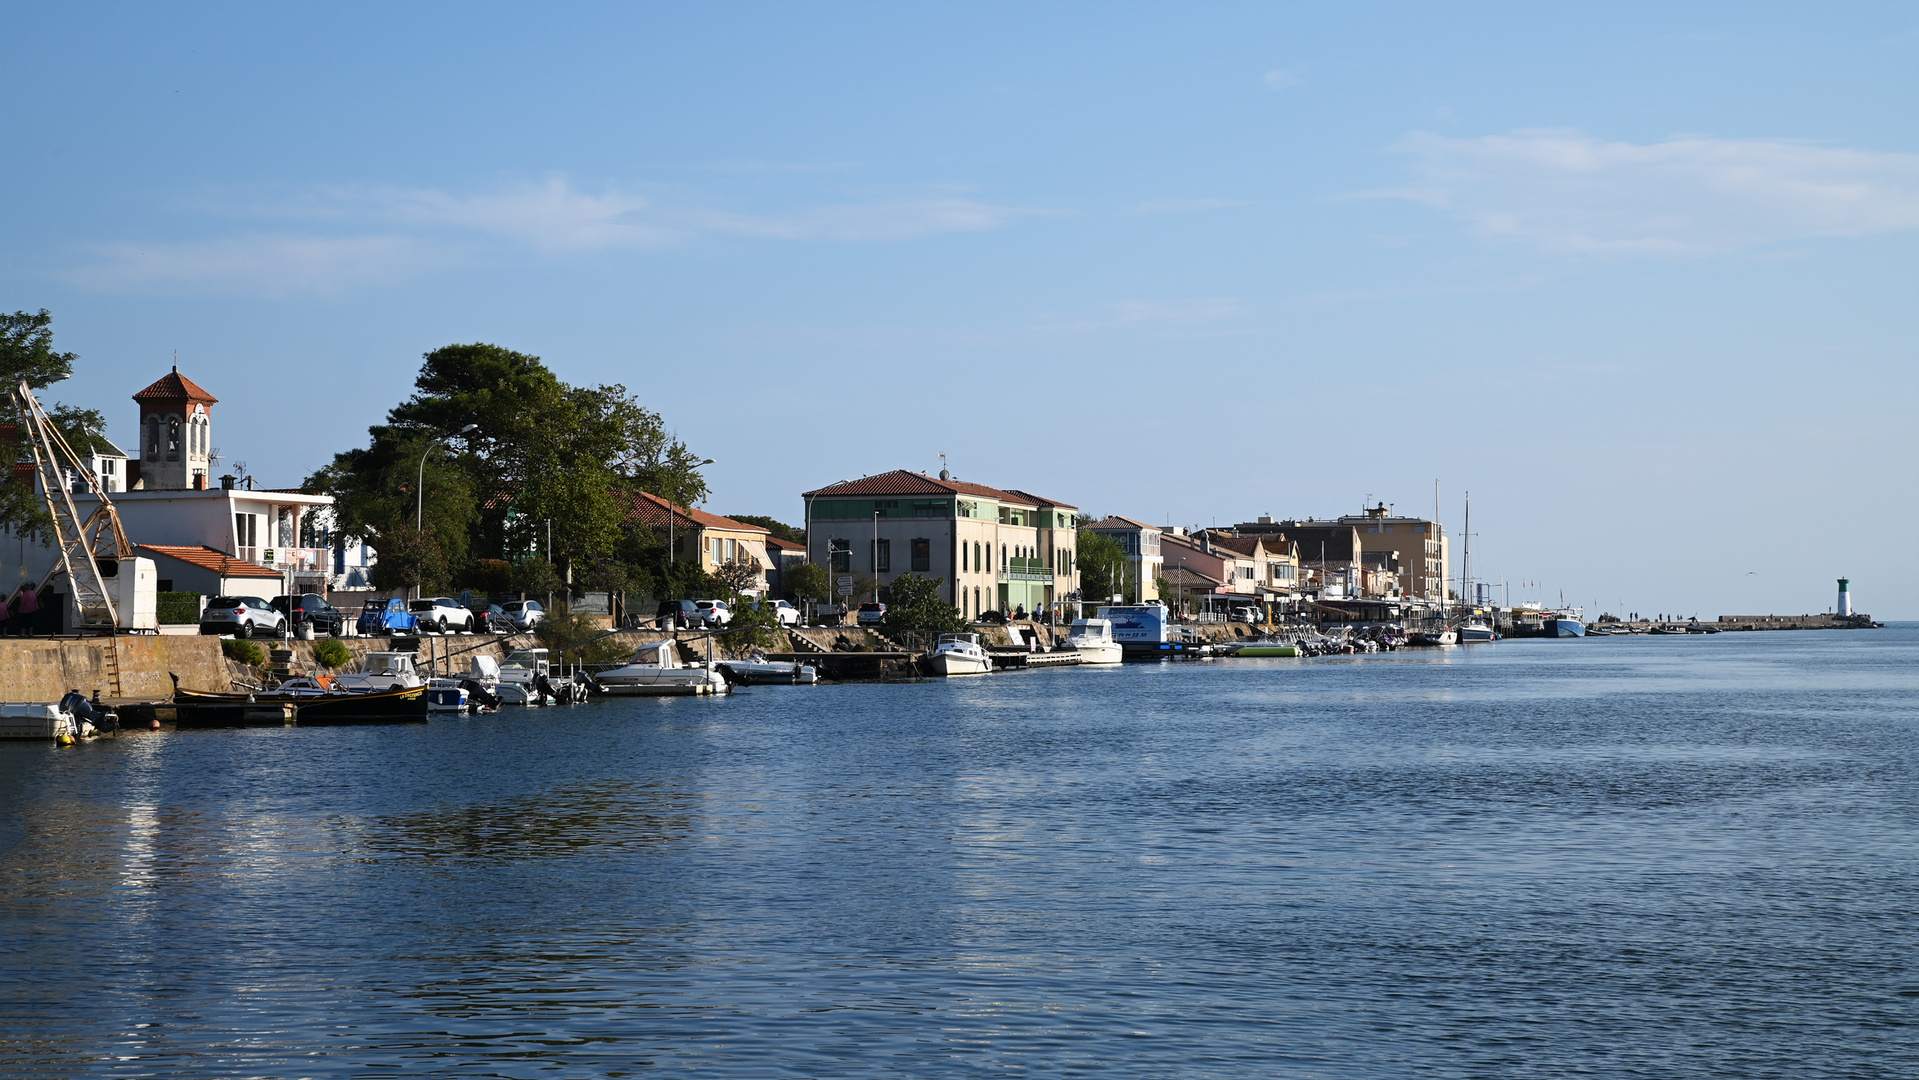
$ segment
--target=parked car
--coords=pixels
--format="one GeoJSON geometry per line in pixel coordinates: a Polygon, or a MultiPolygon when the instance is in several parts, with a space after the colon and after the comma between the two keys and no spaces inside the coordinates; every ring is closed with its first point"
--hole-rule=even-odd
{"type": "Polygon", "coordinates": [[[409,634],[417,632],[419,621],[408,609],[407,601],[400,598],[366,599],[356,623],[358,634],[369,636],[378,636],[399,633],[409,634]]]}
{"type": "Polygon", "coordinates": [[[878,625],[884,621],[887,608],[885,604],[877,602],[868,602],[860,605],[857,612],[856,623],[861,626],[878,625]]]}
{"type": "Polygon", "coordinates": [[[343,628],[344,614],[318,594],[307,593],[294,596],[282,595],[272,598],[271,607],[289,617],[292,626],[296,631],[303,623],[311,623],[315,634],[339,635],[343,628]]]}
{"type": "Polygon", "coordinates": [[[532,631],[545,617],[544,607],[539,602],[530,600],[512,600],[504,602],[500,605],[515,631],[532,631]]]}
{"type": "Polygon", "coordinates": [[[974,622],[991,625],[1005,625],[1007,619],[1004,613],[996,610],[990,610],[981,613],[975,618],[974,622]]]}
{"type": "Polygon", "coordinates": [[[500,604],[480,601],[473,601],[467,605],[467,610],[474,616],[474,628],[477,632],[503,634],[511,632],[513,628],[512,622],[500,604]]]}
{"type": "Polygon", "coordinates": [[[815,619],[817,625],[830,627],[843,625],[847,607],[843,604],[821,603],[815,607],[815,619]]]}
{"type": "Polygon", "coordinates": [[[261,631],[271,635],[284,635],[287,624],[286,617],[266,600],[256,596],[215,596],[210,599],[200,618],[200,634],[231,635],[241,638],[248,638],[261,631]]]}
{"type": "Polygon", "coordinates": [[[658,629],[665,630],[683,629],[704,624],[704,615],[691,600],[670,600],[660,602],[656,613],[655,624],[658,629]]]}
{"type": "Polygon", "coordinates": [[[472,631],[475,621],[473,614],[453,599],[444,597],[417,599],[409,603],[409,611],[417,617],[423,630],[445,634],[452,630],[472,631]]]}
{"type": "Polygon", "coordinates": [[[694,603],[705,626],[709,628],[723,628],[730,623],[732,615],[727,602],[719,600],[698,600],[694,603]]]}
{"type": "Polygon", "coordinates": [[[789,627],[798,626],[801,621],[801,614],[798,608],[783,599],[772,601],[771,604],[779,625],[783,627],[789,627]]]}

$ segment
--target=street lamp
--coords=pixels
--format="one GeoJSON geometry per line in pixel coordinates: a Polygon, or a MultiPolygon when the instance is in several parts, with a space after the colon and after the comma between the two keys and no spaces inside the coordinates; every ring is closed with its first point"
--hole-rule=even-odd
{"type": "MultiPolygon", "coordinates": [[[[423,503],[424,463],[428,456],[436,449],[442,448],[448,440],[477,430],[479,425],[475,424],[468,424],[457,432],[434,440],[421,455],[416,480],[416,532],[423,533],[423,503]]],[[[415,591],[417,600],[420,585],[416,584],[415,591]]]]}

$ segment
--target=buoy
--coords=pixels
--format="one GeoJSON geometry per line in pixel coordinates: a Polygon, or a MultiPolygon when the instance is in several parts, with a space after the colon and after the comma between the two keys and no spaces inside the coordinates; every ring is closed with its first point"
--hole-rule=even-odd
{"type": "Polygon", "coordinates": [[[150,730],[160,730],[162,725],[160,720],[158,718],[151,720],[148,726],[150,730]]]}
{"type": "Polygon", "coordinates": [[[64,746],[70,746],[74,744],[75,740],[70,734],[62,733],[56,738],[57,745],[64,746]]]}

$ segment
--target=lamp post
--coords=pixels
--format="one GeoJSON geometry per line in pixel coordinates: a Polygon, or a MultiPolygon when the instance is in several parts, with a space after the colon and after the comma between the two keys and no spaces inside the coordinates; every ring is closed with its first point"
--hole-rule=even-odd
{"type": "Polygon", "coordinates": [[[873,602],[878,604],[879,596],[879,565],[878,554],[880,510],[876,508],[874,512],[874,540],[872,552],[872,562],[875,586],[874,587],[873,602]]]}
{"type": "MultiPolygon", "coordinates": [[[[676,559],[674,522],[676,514],[676,505],[669,496],[668,500],[667,512],[669,527],[669,564],[675,563],[676,559]]],[[[716,463],[715,459],[706,459],[690,467],[696,469],[716,463]]],[[[672,587],[669,580],[668,587],[672,587]]],[[[676,595],[673,599],[679,599],[676,595]]]]}
{"type": "MultiPolygon", "coordinates": [[[[424,467],[425,460],[436,449],[442,448],[448,440],[479,429],[477,424],[468,424],[457,432],[434,440],[421,455],[416,480],[416,533],[423,533],[423,501],[424,467]]],[[[415,590],[415,600],[419,595],[420,585],[416,583],[415,590]]]]}

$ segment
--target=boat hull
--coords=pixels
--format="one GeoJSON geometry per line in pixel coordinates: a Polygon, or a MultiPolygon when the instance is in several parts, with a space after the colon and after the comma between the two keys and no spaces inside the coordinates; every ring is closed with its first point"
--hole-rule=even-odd
{"type": "Polygon", "coordinates": [[[1073,643],[1069,640],[1067,647],[1080,654],[1082,664],[1121,664],[1124,658],[1124,651],[1118,642],[1073,643]]]}
{"type": "Polygon", "coordinates": [[[936,652],[928,658],[929,665],[935,674],[945,677],[989,674],[992,669],[991,657],[975,656],[954,652],[936,652]]]}
{"type": "Polygon", "coordinates": [[[1545,622],[1545,636],[1562,638],[1581,637],[1586,636],[1586,627],[1577,620],[1569,619],[1550,619],[1545,622]]]}
{"type": "Polygon", "coordinates": [[[1278,657],[1283,658],[1299,657],[1302,653],[1297,646],[1288,644],[1250,644],[1239,647],[1234,655],[1239,657],[1260,658],[1278,657]]]}
{"type": "Polygon", "coordinates": [[[745,661],[728,661],[717,665],[727,672],[733,682],[740,685],[770,685],[813,684],[818,681],[818,673],[812,666],[793,662],[769,661],[765,662],[745,661]]]}
{"type": "Polygon", "coordinates": [[[1489,627],[1481,626],[1467,626],[1460,629],[1458,633],[1458,640],[1462,643],[1479,643],[1497,640],[1497,633],[1489,627]]]}
{"type": "Polygon", "coordinates": [[[297,723],[303,726],[426,721],[429,712],[426,687],[412,687],[373,693],[291,694],[258,693],[250,695],[177,690],[174,696],[178,727],[276,726],[297,723]]]}

